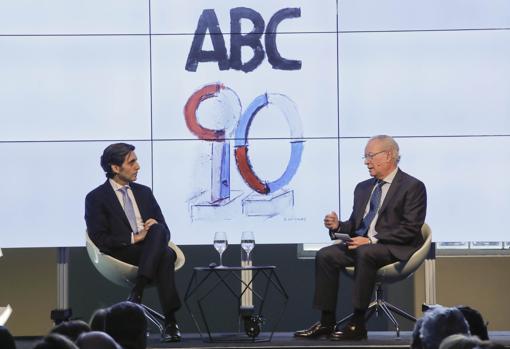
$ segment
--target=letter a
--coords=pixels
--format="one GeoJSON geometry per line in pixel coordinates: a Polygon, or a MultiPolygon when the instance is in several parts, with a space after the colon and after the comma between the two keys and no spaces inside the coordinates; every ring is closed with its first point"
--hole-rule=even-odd
{"type": "Polygon", "coordinates": [[[188,71],[195,72],[199,62],[218,62],[218,66],[220,70],[229,70],[229,63],[224,39],[214,9],[204,9],[199,19],[194,35],[193,40],[187,60],[185,68],[188,71]],[[207,30],[209,31],[213,48],[213,51],[206,51],[202,49],[207,30]]]}

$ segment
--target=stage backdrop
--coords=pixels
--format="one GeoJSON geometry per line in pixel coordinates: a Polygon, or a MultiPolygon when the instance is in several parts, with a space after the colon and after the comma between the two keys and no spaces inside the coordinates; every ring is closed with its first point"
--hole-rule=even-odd
{"type": "Polygon", "coordinates": [[[242,230],[254,231],[257,243],[328,242],[321,218],[334,209],[345,219],[350,215],[354,185],[369,176],[361,158],[367,138],[376,134],[393,134],[401,146],[401,168],[426,182],[429,201],[427,217],[436,241],[507,241],[506,217],[510,209],[510,97],[510,2],[503,0],[345,1],[323,0],[193,0],[92,0],[0,1],[0,151],[3,167],[0,183],[0,247],[84,246],[84,196],[105,179],[98,162],[102,150],[112,142],[134,143],[141,166],[138,181],[152,187],[171,229],[173,238],[179,244],[211,244],[214,231],[226,231],[232,243],[238,243],[242,230]]]}

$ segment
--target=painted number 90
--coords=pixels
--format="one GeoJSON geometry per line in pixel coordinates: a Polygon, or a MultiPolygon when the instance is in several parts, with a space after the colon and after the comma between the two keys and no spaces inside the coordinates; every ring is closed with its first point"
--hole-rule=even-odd
{"type": "Polygon", "coordinates": [[[258,96],[250,104],[242,114],[240,101],[236,93],[232,90],[220,83],[206,85],[193,93],[189,98],[184,108],[185,121],[189,130],[200,139],[213,142],[212,155],[212,202],[230,197],[230,145],[225,136],[226,129],[212,129],[202,126],[197,119],[197,110],[202,102],[211,98],[222,98],[224,102],[230,104],[229,110],[239,110],[240,115],[235,130],[235,137],[234,154],[238,170],[240,174],[248,186],[260,194],[266,194],[273,193],[290,182],[297,171],[301,160],[303,149],[303,132],[301,122],[294,102],[284,94],[266,93],[258,96]],[[258,112],[265,107],[271,107],[278,108],[279,112],[285,117],[290,130],[291,155],[285,170],[278,179],[270,182],[260,179],[256,174],[251,164],[248,151],[249,147],[248,136],[251,124],[258,112]]]}

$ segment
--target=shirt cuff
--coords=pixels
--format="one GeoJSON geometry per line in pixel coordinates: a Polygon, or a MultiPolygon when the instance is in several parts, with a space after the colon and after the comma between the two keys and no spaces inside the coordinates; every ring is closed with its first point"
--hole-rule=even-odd
{"type": "Polygon", "coordinates": [[[370,243],[372,244],[376,244],[378,241],[378,239],[373,236],[371,237],[369,237],[370,243]]]}
{"type": "Polygon", "coordinates": [[[329,229],[329,234],[331,239],[334,240],[336,239],[335,235],[333,234],[341,232],[340,231],[340,224],[339,227],[336,229],[329,229]]]}
{"type": "Polygon", "coordinates": [[[135,244],[134,235],[134,233],[131,233],[131,244],[135,244]]]}

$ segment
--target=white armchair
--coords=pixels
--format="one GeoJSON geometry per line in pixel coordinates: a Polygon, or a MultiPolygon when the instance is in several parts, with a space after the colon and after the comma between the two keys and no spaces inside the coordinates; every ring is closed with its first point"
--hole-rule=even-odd
{"type": "MultiPolygon", "coordinates": [[[[393,283],[410,277],[421,265],[426,259],[432,243],[432,235],[430,227],[425,223],[422,227],[421,231],[424,243],[406,262],[398,261],[380,268],[377,273],[376,280],[376,293],[375,300],[368,306],[367,317],[368,318],[375,313],[378,314],[381,310],[393,324],[395,326],[397,337],[400,335],[400,327],[393,313],[397,314],[411,321],[416,322],[416,318],[403,310],[391,304],[384,300],[383,295],[382,285],[386,283],[393,283]]],[[[354,267],[347,267],[345,270],[346,274],[351,277],[354,275],[354,267]]],[[[337,325],[348,321],[354,315],[352,314],[338,321],[337,325]]]]}
{"type": "MultiPolygon", "coordinates": [[[[111,256],[101,252],[89,237],[87,232],[86,237],[86,247],[90,260],[97,270],[108,280],[117,285],[130,288],[134,286],[138,270],[137,266],[116,259],[111,256]]],[[[163,320],[164,322],[164,316],[152,309],[142,304],[143,309],[144,308],[147,319],[157,326],[161,333],[164,331],[163,320]]],[[[181,249],[171,241],[167,244],[174,250],[177,256],[175,263],[175,272],[185,264],[185,257],[181,249]]]]}

